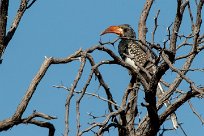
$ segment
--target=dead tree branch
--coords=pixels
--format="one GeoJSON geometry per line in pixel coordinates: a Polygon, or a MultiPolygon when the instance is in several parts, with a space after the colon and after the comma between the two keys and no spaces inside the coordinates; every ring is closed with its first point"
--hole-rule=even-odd
{"type": "Polygon", "coordinates": [[[155,0],[147,0],[144,6],[141,14],[140,19],[138,26],[138,39],[142,41],[144,44],[146,41],[146,34],[148,30],[147,29],[146,25],[146,21],[150,12],[151,7],[154,1],[155,0]]]}
{"type": "MultiPolygon", "coordinates": [[[[7,130],[11,128],[15,125],[17,125],[23,123],[21,118],[27,107],[36,89],[38,84],[39,84],[41,80],[44,76],[51,64],[60,64],[67,63],[73,61],[73,57],[78,57],[81,51],[81,49],[66,58],[62,59],[55,59],[51,57],[49,58],[45,58],[45,60],[41,66],[35,77],[33,79],[29,86],[25,95],[21,101],[14,114],[11,118],[6,119],[2,121],[0,121],[0,131],[7,130]]],[[[39,116],[46,119],[54,119],[50,117],[52,116],[46,116],[43,114],[35,113],[29,118],[32,118],[36,116],[39,116]]],[[[35,121],[33,122],[36,122],[40,127],[40,123],[35,121]]],[[[29,119],[27,119],[22,120],[25,121],[29,119]]],[[[34,124],[36,123],[32,123],[34,124]]],[[[42,124],[44,124],[43,122],[42,124]]],[[[46,122],[45,124],[47,124],[46,122]]],[[[53,128],[52,126],[51,128],[53,128]]]]}
{"type": "Polygon", "coordinates": [[[188,102],[188,103],[193,113],[198,117],[202,124],[203,125],[204,124],[204,120],[200,114],[199,116],[199,114],[195,109],[189,99],[188,102]]]}
{"type": "Polygon", "coordinates": [[[10,41],[14,35],[24,14],[26,10],[30,8],[36,1],[37,0],[32,0],[32,1],[29,5],[29,0],[21,0],[19,8],[15,17],[15,19],[14,19],[9,31],[7,33],[6,31],[7,23],[8,7],[8,2],[10,1],[6,0],[3,0],[2,3],[2,5],[0,5],[2,9],[3,13],[4,14],[0,15],[0,25],[1,29],[0,27],[1,32],[0,37],[0,60],[2,57],[3,53],[7,47],[10,41]]]}
{"type": "Polygon", "coordinates": [[[158,25],[158,18],[160,11],[161,10],[158,10],[156,16],[154,18],[154,29],[152,33],[152,44],[156,43],[155,42],[155,35],[158,25]]]}

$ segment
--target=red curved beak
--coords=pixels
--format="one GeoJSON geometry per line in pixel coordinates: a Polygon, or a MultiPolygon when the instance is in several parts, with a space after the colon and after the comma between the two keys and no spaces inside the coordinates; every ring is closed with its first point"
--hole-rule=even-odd
{"type": "Polygon", "coordinates": [[[103,35],[109,33],[114,33],[120,36],[124,35],[123,34],[123,29],[118,26],[112,26],[108,27],[106,30],[105,28],[105,32],[104,30],[100,35],[103,35]]]}

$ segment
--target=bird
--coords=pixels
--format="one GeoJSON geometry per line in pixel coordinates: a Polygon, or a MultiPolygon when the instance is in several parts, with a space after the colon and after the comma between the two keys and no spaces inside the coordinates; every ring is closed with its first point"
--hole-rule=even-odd
{"type": "Polygon", "coordinates": [[[136,35],[134,31],[131,26],[127,24],[122,24],[124,25],[115,26],[111,26],[109,27],[104,31],[100,34],[103,35],[109,33],[114,33],[118,35],[123,39],[119,42],[118,49],[118,51],[121,57],[124,61],[132,66],[137,69],[138,67],[138,66],[134,64],[137,63],[141,66],[144,66],[147,61],[147,55],[144,50],[143,50],[138,46],[137,45],[135,41],[136,37],[136,35]]]}
{"type": "MultiPolygon", "coordinates": [[[[140,67],[144,67],[152,76],[156,71],[156,67],[153,63],[149,58],[145,49],[143,49],[141,43],[137,42],[136,39],[136,34],[133,28],[128,24],[121,24],[123,25],[118,25],[110,26],[101,33],[101,36],[106,34],[111,33],[118,35],[120,38],[121,39],[118,45],[118,50],[119,54],[124,61],[136,69],[139,70],[139,66],[137,65],[140,65],[140,67]]],[[[173,124],[174,129],[178,129],[178,125],[177,118],[175,113],[172,113],[170,116],[171,119],[173,124]]],[[[161,84],[159,81],[157,89],[157,94],[161,94],[164,93],[164,89],[163,89],[161,84]]],[[[171,103],[168,101],[164,103],[166,107],[171,103]]]]}

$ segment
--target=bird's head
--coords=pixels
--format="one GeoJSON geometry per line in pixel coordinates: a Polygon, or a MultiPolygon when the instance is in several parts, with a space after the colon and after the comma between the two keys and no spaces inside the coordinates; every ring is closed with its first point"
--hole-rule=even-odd
{"type": "Polygon", "coordinates": [[[104,30],[101,34],[102,35],[109,33],[113,33],[118,35],[120,37],[135,38],[136,38],[135,32],[134,31],[131,27],[131,26],[127,24],[122,24],[124,25],[112,26],[111,26],[104,30]]]}

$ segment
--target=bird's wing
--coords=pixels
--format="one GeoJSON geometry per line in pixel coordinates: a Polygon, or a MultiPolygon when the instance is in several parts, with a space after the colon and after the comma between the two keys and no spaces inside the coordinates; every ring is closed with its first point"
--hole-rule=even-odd
{"type": "Polygon", "coordinates": [[[131,59],[136,63],[137,63],[142,66],[144,66],[145,62],[146,64],[147,58],[145,57],[147,57],[145,52],[138,46],[136,42],[130,42],[128,45],[128,54],[129,54],[131,59]]]}

